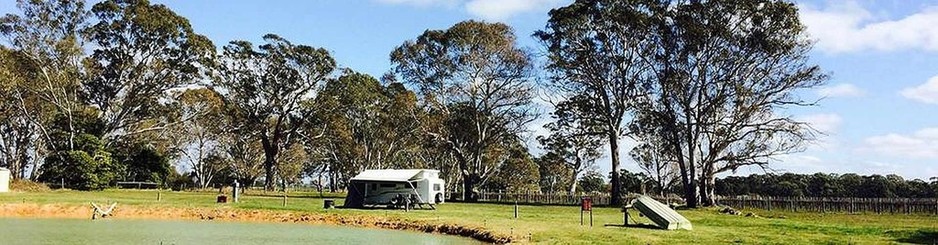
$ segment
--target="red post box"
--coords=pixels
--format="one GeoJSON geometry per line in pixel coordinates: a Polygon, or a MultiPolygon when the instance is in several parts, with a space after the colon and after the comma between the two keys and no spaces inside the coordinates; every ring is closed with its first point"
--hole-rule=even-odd
{"type": "Polygon", "coordinates": [[[592,203],[592,201],[590,197],[583,197],[581,200],[581,211],[591,211],[592,203]]]}

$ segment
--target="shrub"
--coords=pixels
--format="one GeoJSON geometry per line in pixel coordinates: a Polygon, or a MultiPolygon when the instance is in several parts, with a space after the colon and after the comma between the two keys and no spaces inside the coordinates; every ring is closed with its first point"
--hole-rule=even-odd
{"type": "Polygon", "coordinates": [[[17,179],[13,179],[10,185],[10,189],[15,191],[28,192],[46,192],[51,190],[46,184],[29,180],[17,179]]]}

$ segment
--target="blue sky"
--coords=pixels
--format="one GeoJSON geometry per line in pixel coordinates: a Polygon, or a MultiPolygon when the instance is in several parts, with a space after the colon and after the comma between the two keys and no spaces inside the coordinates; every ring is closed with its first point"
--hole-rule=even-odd
{"type": "MultiPolygon", "coordinates": [[[[802,19],[816,43],[811,59],[832,75],[829,86],[799,93],[806,99],[824,98],[818,107],[792,109],[783,113],[810,122],[817,128],[828,132],[826,137],[803,153],[779,157],[772,167],[777,170],[804,173],[822,172],[899,174],[908,178],[926,178],[938,176],[938,0],[920,1],[894,0],[799,1],[802,19]]],[[[154,0],[166,5],[189,19],[197,31],[208,36],[219,46],[236,39],[258,41],[265,33],[276,33],[294,42],[328,48],[342,66],[378,76],[389,70],[388,55],[393,48],[429,29],[444,29],[460,21],[471,19],[506,22],[514,28],[521,44],[535,50],[543,50],[529,35],[544,26],[549,8],[566,5],[569,0],[378,0],[262,1],[210,1],[154,0]]],[[[0,13],[12,12],[13,0],[0,1],[0,13]]],[[[623,167],[634,171],[638,168],[625,156],[623,167]]],[[[609,171],[608,158],[599,162],[600,170],[609,171]]],[[[540,120],[531,126],[533,132],[543,132],[539,127],[545,120],[540,120]]],[[[757,169],[746,169],[738,173],[762,172],[757,169]]]]}

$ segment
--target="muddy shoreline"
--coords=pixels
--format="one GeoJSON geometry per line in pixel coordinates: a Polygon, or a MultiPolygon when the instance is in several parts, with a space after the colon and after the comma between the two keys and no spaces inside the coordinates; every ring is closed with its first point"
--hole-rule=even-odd
{"type": "MultiPolygon", "coordinates": [[[[206,208],[153,207],[126,205],[120,205],[112,212],[114,218],[152,219],[165,220],[208,220],[231,221],[262,222],[297,223],[346,226],[414,231],[462,236],[489,243],[503,244],[512,242],[511,237],[495,234],[478,227],[469,227],[453,224],[434,224],[418,221],[362,215],[351,215],[308,213],[284,211],[239,209],[228,207],[206,208]]],[[[0,204],[0,217],[37,218],[65,218],[90,219],[93,213],[90,205],[83,206],[75,205],[49,204],[15,203],[17,204],[0,204]]]]}

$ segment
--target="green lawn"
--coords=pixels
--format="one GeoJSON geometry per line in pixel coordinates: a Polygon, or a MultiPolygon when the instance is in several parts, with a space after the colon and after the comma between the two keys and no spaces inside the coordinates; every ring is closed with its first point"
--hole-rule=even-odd
{"type": "MultiPolygon", "coordinates": [[[[357,210],[347,209],[325,210],[321,209],[323,200],[318,193],[291,193],[287,199],[287,206],[283,207],[281,194],[255,192],[241,198],[241,202],[236,204],[214,204],[214,192],[162,192],[162,201],[157,201],[157,191],[108,190],[99,192],[58,191],[31,193],[0,193],[0,203],[15,203],[20,202],[46,204],[51,203],[84,205],[91,201],[101,202],[116,201],[124,205],[135,205],[177,207],[213,207],[224,205],[245,209],[285,210],[294,212],[331,213],[354,215],[367,215],[426,221],[432,223],[451,223],[474,227],[482,227],[495,233],[513,236],[517,242],[576,244],[724,244],[728,243],[763,244],[835,244],[938,243],[938,216],[902,215],[797,213],[756,210],[741,210],[745,213],[752,212],[766,218],[724,215],[713,209],[685,210],[679,211],[693,222],[694,231],[671,231],[617,226],[622,224],[622,213],[616,208],[594,208],[594,227],[579,225],[579,207],[561,206],[519,206],[519,219],[513,219],[513,205],[454,203],[440,204],[437,210],[422,210],[407,212],[396,210],[357,210]]],[[[645,219],[632,214],[640,222],[651,223],[645,219]]],[[[341,206],[342,198],[336,198],[337,204],[341,206]]]]}

